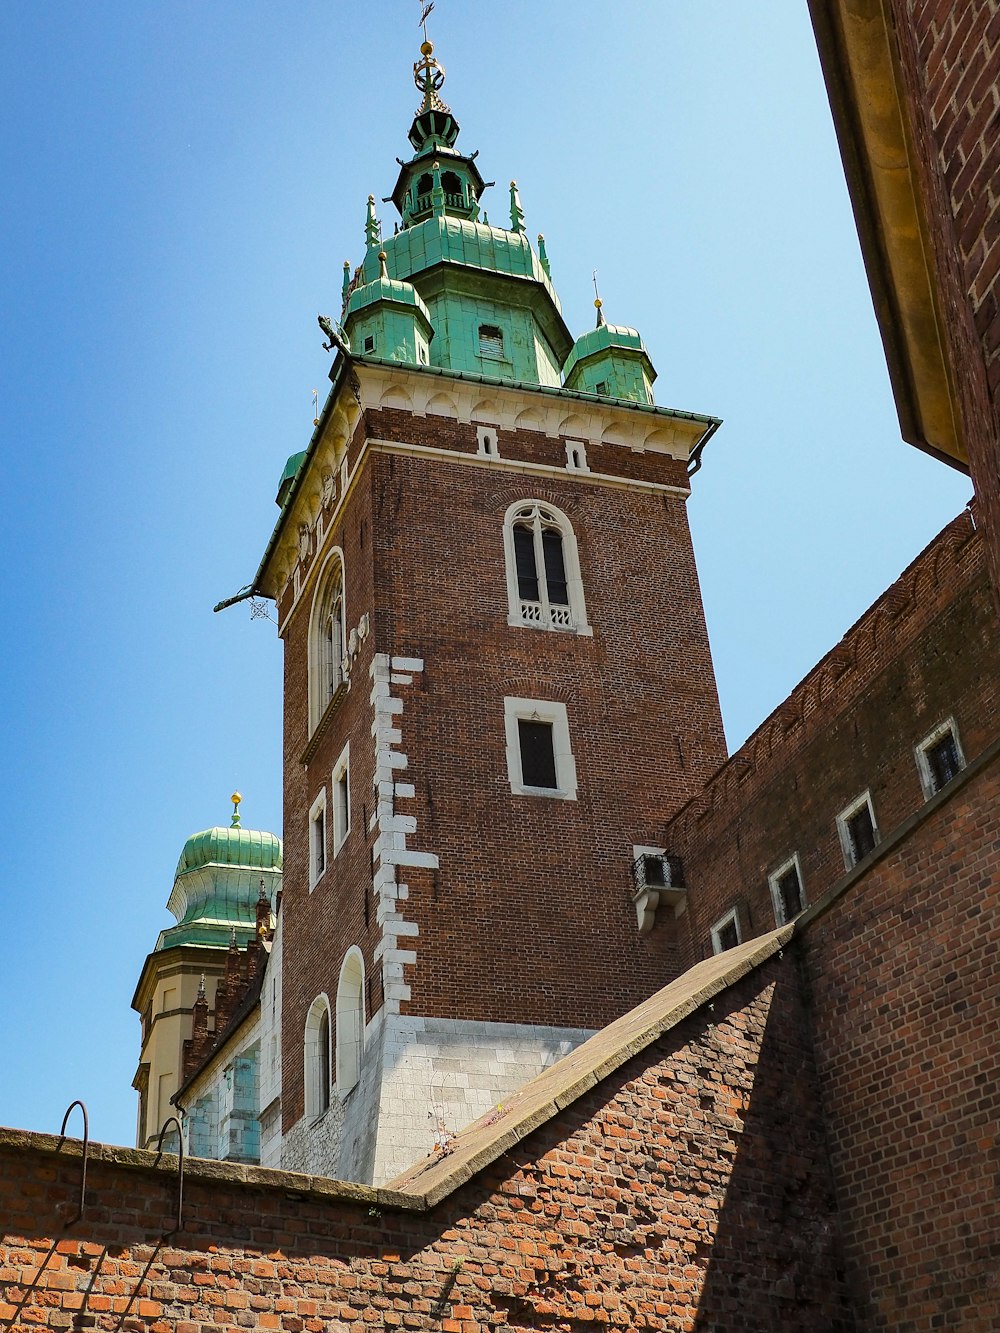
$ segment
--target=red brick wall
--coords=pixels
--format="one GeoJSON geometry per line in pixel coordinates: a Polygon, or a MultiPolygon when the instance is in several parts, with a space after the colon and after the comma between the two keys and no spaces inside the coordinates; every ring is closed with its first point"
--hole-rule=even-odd
{"type": "Polygon", "coordinates": [[[916,155],[915,168],[922,193],[944,307],[945,331],[977,493],[989,542],[994,584],[1000,591],[1000,285],[1000,102],[1000,6],[993,0],[890,0],[889,9],[895,25],[904,93],[916,155]]]}
{"type": "MultiPolygon", "coordinates": [[[[374,452],[363,465],[344,516],[327,539],[346,551],[348,625],[368,611],[373,629],[354,668],[351,689],[307,765],[306,645],[312,588],[293,612],[282,599],[285,670],[284,1082],[286,1126],[301,1114],[302,1030],[308,1006],[321,991],[334,995],[342,957],[350,944],[361,944],[370,973],[376,941],[369,832],[374,765],[369,670],[373,652],[424,659],[426,669],[402,687],[401,741],[417,796],[399,807],[418,821],[408,846],[440,856],[439,871],[406,868],[405,917],[419,924],[416,964],[407,967],[411,1011],[430,1016],[588,1027],[602,1025],[661,986],[680,967],[683,923],[665,922],[654,936],[639,937],[630,898],[631,845],[656,843],[665,813],[680,806],[724,758],[724,740],[685,509],[684,463],[661,454],[593,444],[588,452],[591,470],[679,488],[680,492],[637,492],[573,478],[518,474],[507,468],[452,464],[442,459],[374,452]],[[568,513],[576,531],[592,637],[509,627],[502,526],[508,505],[526,497],[547,500],[568,513]],[[508,695],[565,701],[580,788],[576,802],[512,796],[506,770],[503,700],[508,695]],[[308,894],[308,809],[350,737],[353,832],[316,891],[308,894]]],[[[367,437],[476,454],[476,427],[445,418],[387,409],[365,414],[367,437]]],[[[566,468],[565,442],[532,431],[498,432],[502,457],[566,468]]],[[[361,428],[350,453],[358,457],[361,428]]]]}
{"type": "Polygon", "coordinates": [[[807,902],[815,902],[846,873],[835,818],[853,799],[869,788],[880,833],[886,837],[925,803],[913,749],[940,721],[954,717],[967,761],[976,758],[1000,733],[1000,644],[981,542],[966,512],[951,523],[888,590],[667,829],[667,843],[684,861],[689,887],[691,960],[711,953],[711,926],[736,903],[745,938],[774,929],[775,918],[767,877],[794,853],[798,853],[807,902]]]}
{"type": "Polygon", "coordinates": [[[852,886],[804,935],[804,955],[812,991],[814,1032],[838,1194],[847,1237],[848,1279],[859,1300],[860,1327],[921,1332],[944,1327],[984,1333],[1000,1328],[1000,1212],[996,1205],[1000,1170],[1000,971],[996,965],[1000,950],[1000,759],[993,758],[901,844],[852,886]]]}
{"type": "MultiPolygon", "coordinates": [[[[232,1333],[245,1329],[314,1333],[356,1333],[372,1329],[439,1329],[446,1333],[503,1333],[714,1329],[719,1333],[837,1333],[855,1328],[842,1278],[838,1226],[797,964],[775,959],[717,998],[714,1013],[697,1012],[429,1211],[390,1207],[388,1194],[323,1182],[311,1193],[308,1178],[249,1170],[240,1185],[232,1168],[194,1163],[185,1187],[185,1229],[160,1246],[155,1238],[176,1218],[175,1176],[107,1161],[91,1162],[85,1218],[63,1233],[61,1207],[79,1189],[79,1162],[36,1150],[26,1135],[0,1141],[0,1318],[15,1330],[110,1326],[136,1290],[129,1328],[161,1333],[232,1333]]],[[[120,1150],[127,1163],[152,1159],[120,1150]]]]}

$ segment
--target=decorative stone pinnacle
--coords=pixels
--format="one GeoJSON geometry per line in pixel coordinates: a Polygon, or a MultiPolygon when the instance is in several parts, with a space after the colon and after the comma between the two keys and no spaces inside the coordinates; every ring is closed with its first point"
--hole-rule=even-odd
{"type": "Polygon", "coordinates": [[[510,212],[511,230],[519,235],[525,231],[524,222],[524,215],[521,205],[516,181],[512,180],[510,184],[510,212]]]}

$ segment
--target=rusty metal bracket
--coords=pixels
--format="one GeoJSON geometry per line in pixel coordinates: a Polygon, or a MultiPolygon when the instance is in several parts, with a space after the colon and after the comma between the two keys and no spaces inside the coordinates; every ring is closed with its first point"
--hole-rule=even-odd
{"type": "Polygon", "coordinates": [[[60,1140],[57,1151],[61,1150],[62,1146],[66,1139],[66,1126],[74,1108],[79,1107],[82,1113],[84,1130],[82,1145],[82,1174],[80,1188],[78,1209],[75,1215],[63,1224],[64,1230],[72,1225],[82,1217],[84,1209],[89,1149],[89,1118],[86,1106],[81,1100],[77,1099],[72,1102],[65,1112],[60,1130],[60,1140]]]}
{"type": "Polygon", "coordinates": [[[163,1239],[167,1240],[182,1230],[183,1224],[184,1163],[183,1131],[177,1116],[171,1116],[164,1123],[159,1133],[157,1145],[157,1154],[154,1165],[158,1164],[163,1154],[164,1150],[162,1146],[164,1137],[171,1123],[176,1126],[178,1135],[178,1193],[177,1218],[175,1227],[169,1231],[163,1233],[163,1239]]]}

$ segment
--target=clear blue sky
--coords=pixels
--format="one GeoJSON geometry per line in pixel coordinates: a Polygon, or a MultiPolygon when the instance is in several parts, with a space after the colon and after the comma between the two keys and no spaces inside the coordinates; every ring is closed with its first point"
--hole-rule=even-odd
{"type": "MultiPolygon", "coordinates": [[[[0,8],[0,155],[6,204],[0,215],[0,367],[9,637],[1,662],[5,842],[1,1123],[53,1130],[72,1097],[87,1099],[97,1139],[132,1142],[139,1025],[128,1004],[144,958],[162,925],[176,858],[188,833],[228,818],[230,790],[240,787],[246,824],[280,831],[281,650],[272,626],[239,608],[213,617],[211,606],[251,578],[276,515],[273,496],[283,461],[309,439],[312,387],[327,387],[316,313],[337,313],[342,260],[361,258],[365,197],[389,193],[417,99],[410,77],[419,39],[416,1],[135,0],[10,0],[0,8]]],[[[970,496],[969,482],[901,443],[804,0],[752,6],[728,0],[626,0],[613,8],[593,0],[439,0],[430,27],[448,75],[445,91],[503,211],[502,184],[517,176],[531,234],[542,229],[570,326],[580,332],[592,322],[591,269],[598,268],[607,318],[640,328],[659,372],[658,403],[722,416],[689,508],[729,740],[735,747],[970,496]]]]}

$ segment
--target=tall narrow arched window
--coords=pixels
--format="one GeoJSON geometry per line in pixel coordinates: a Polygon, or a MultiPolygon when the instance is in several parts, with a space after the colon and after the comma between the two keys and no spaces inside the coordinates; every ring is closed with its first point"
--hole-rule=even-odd
{"type": "Polygon", "coordinates": [[[314,1119],[324,1114],[330,1105],[331,1085],[331,1056],[330,1011],[328,997],[324,994],[317,997],[310,1007],[305,1024],[304,1045],[305,1114],[314,1119]]]}
{"type": "Polygon", "coordinates": [[[364,988],[364,962],[360,949],[352,945],[343,961],[338,986],[336,1008],[336,1083],[339,1096],[344,1097],[358,1082],[364,1045],[365,1021],[364,988]]]}
{"type": "Polygon", "coordinates": [[[342,553],[336,548],[327,559],[319,580],[314,600],[309,633],[309,676],[310,732],[315,728],[344,681],[344,659],[346,651],[344,593],[344,569],[342,553]]]}
{"type": "Polygon", "coordinates": [[[576,541],[570,521],[555,507],[536,501],[525,501],[511,507],[507,513],[504,532],[509,604],[508,623],[589,634],[576,541]]]}

